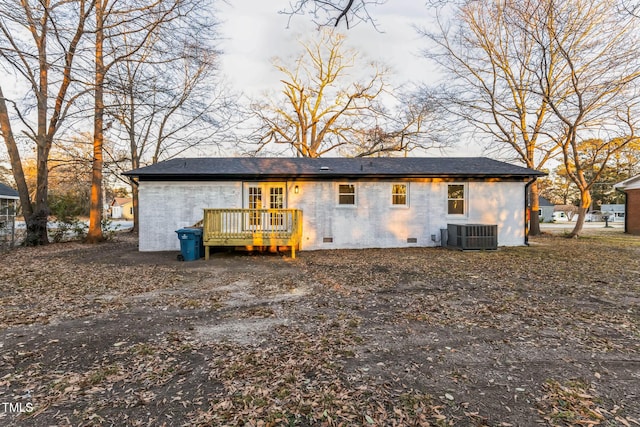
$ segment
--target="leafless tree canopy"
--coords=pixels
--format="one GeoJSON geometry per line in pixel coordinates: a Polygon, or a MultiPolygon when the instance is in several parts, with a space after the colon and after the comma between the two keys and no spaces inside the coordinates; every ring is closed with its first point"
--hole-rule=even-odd
{"type": "MultiPolygon", "coordinates": [[[[440,94],[443,106],[451,115],[453,121],[462,120],[473,129],[472,137],[485,141],[488,151],[513,153],[518,161],[533,169],[542,169],[546,163],[558,150],[558,146],[545,135],[545,130],[550,122],[549,106],[546,93],[530,90],[538,85],[540,67],[555,68],[555,63],[545,63],[539,49],[530,33],[539,23],[539,3],[527,1],[493,1],[475,0],[469,1],[457,8],[454,22],[450,24],[440,21],[438,30],[422,32],[436,45],[425,54],[443,68],[448,76],[446,85],[440,94]]],[[[531,203],[532,211],[531,234],[539,234],[538,216],[538,191],[535,182],[531,188],[532,198],[531,203]]]]}
{"type": "MultiPolygon", "coordinates": [[[[150,36],[142,39],[134,34],[125,33],[108,39],[112,50],[122,52],[123,59],[114,64],[106,82],[106,113],[110,120],[112,138],[117,141],[116,150],[106,152],[110,160],[120,171],[135,168],[177,155],[193,147],[216,144],[234,123],[235,103],[230,91],[218,83],[215,73],[219,54],[215,47],[217,22],[211,16],[195,12],[212,9],[209,0],[190,0],[181,2],[183,15],[159,25],[150,36]]],[[[132,186],[134,209],[137,213],[137,186],[132,186]]],[[[135,229],[138,215],[134,213],[135,229]]]]}
{"type": "MultiPolygon", "coordinates": [[[[348,29],[360,23],[368,23],[376,27],[375,11],[375,7],[385,4],[389,0],[297,0],[290,2],[288,8],[279,12],[283,14],[289,15],[290,19],[295,15],[310,15],[315,23],[319,26],[337,27],[344,23],[347,29],[348,29]]],[[[426,8],[436,8],[448,5],[460,5],[465,3],[465,0],[422,0],[426,8]]]]}
{"type": "MultiPolygon", "coordinates": [[[[209,0],[156,0],[149,2],[138,0],[47,0],[19,2],[0,0],[0,67],[18,82],[17,89],[27,89],[22,93],[8,95],[6,85],[10,79],[0,81],[0,125],[19,192],[28,230],[27,241],[34,244],[47,244],[47,217],[49,213],[47,198],[49,154],[52,144],[71,140],[74,129],[67,125],[76,124],[75,132],[87,127],[87,120],[94,120],[93,183],[90,232],[95,234],[95,241],[100,240],[101,198],[104,144],[109,132],[122,129],[116,110],[124,105],[127,93],[146,106],[154,105],[141,112],[137,109],[132,123],[154,123],[146,128],[137,125],[134,131],[156,139],[155,159],[165,150],[176,151],[167,141],[187,140],[189,145],[195,144],[194,129],[213,128],[226,122],[226,116],[211,114],[214,103],[207,85],[214,69],[215,50],[210,42],[213,10],[209,0]],[[30,188],[24,177],[19,139],[22,135],[26,145],[33,144],[37,156],[36,189],[30,188]],[[132,79],[118,87],[112,83],[124,74],[132,79]],[[136,67],[144,68],[145,72],[135,73],[136,67]]],[[[206,138],[199,134],[199,142],[206,138]]]]}
{"type": "MultiPolygon", "coordinates": [[[[127,167],[138,167],[140,162],[151,163],[180,153],[199,144],[217,142],[215,137],[233,121],[229,117],[231,101],[218,84],[215,73],[219,54],[215,47],[217,23],[210,17],[199,19],[195,16],[189,15],[182,19],[166,23],[142,43],[129,36],[109,39],[114,48],[127,52],[123,61],[114,64],[111,74],[107,76],[107,113],[113,120],[113,135],[132,148],[127,167]]],[[[193,5],[205,10],[210,9],[210,2],[192,1],[193,5]]]]}
{"type": "Polygon", "coordinates": [[[370,23],[375,25],[375,20],[370,12],[373,7],[386,3],[387,0],[299,0],[291,2],[288,9],[280,12],[292,16],[298,14],[306,14],[310,15],[315,23],[320,26],[326,26],[337,27],[342,24],[349,28],[361,22],[370,23]]]}
{"type": "Polygon", "coordinates": [[[558,125],[550,134],[561,150],[563,160],[569,176],[581,193],[579,216],[572,234],[577,236],[581,231],[586,212],[591,204],[591,188],[599,179],[601,173],[587,174],[590,166],[583,156],[585,148],[593,149],[592,144],[585,144],[586,141],[600,141],[596,149],[604,154],[601,158],[603,166],[611,156],[623,149],[635,140],[640,124],[640,107],[639,94],[640,64],[637,53],[640,49],[640,38],[637,32],[637,19],[628,13],[620,13],[606,1],[573,0],[569,2],[551,1],[545,4],[545,29],[536,40],[543,49],[545,61],[557,61],[557,78],[551,78],[546,70],[542,70],[540,76],[540,89],[548,93],[548,101],[558,125]]]}
{"type": "Polygon", "coordinates": [[[27,87],[26,91],[14,98],[6,98],[3,86],[8,83],[4,78],[0,83],[0,125],[11,163],[27,227],[26,244],[47,244],[48,190],[48,163],[49,153],[55,137],[82,89],[75,79],[75,72],[79,62],[76,57],[81,54],[83,38],[86,34],[86,26],[93,9],[93,1],[78,0],[74,1],[53,1],[49,0],[17,2],[2,0],[0,4],[0,67],[19,82],[18,87],[27,87]],[[35,191],[27,186],[18,145],[18,133],[22,133],[33,145],[37,160],[37,175],[35,191]],[[35,192],[35,201],[30,197],[35,192]]]}
{"type": "Polygon", "coordinates": [[[640,18],[640,1],[636,0],[622,0],[621,5],[624,12],[628,13],[637,18],[640,18]]]}
{"type": "Polygon", "coordinates": [[[636,18],[625,10],[621,2],[614,4],[604,0],[504,0],[499,2],[470,0],[458,9],[458,28],[442,25],[438,33],[426,33],[440,48],[427,54],[443,67],[451,78],[447,83],[451,111],[491,138],[491,142],[509,146],[528,167],[540,168],[553,153],[560,153],[568,176],[581,192],[580,214],[573,235],[580,232],[585,213],[591,204],[590,187],[599,174],[586,175],[584,157],[585,141],[601,141],[596,150],[606,155],[598,157],[604,161],[636,138],[639,121],[638,80],[640,76],[640,64],[637,53],[640,48],[636,18]]]}
{"type": "Polygon", "coordinates": [[[302,44],[302,53],[292,65],[278,61],[275,65],[282,74],[283,91],[281,96],[254,103],[253,110],[260,126],[256,134],[259,151],[280,146],[286,151],[291,149],[296,156],[319,157],[331,152],[347,156],[365,156],[410,151],[415,148],[427,148],[439,144],[428,136],[433,111],[421,99],[407,95],[401,100],[393,94],[386,82],[386,70],[374,64],[361,64],[357,62],[357,54],[344,47],[344,36],[326,30],[319,41],[302,44]],[[399,107],[387,108],[384,104],[398,104],[399,107]]]}

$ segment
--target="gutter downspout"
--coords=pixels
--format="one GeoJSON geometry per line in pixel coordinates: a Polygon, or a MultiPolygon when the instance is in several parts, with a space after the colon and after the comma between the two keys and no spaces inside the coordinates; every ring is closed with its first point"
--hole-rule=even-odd
{"type": "Polygon", "coordinates": [[[525,186],[524,203],[524,236],[525,234],[524,243],[527,246],[529,246],[529,222],[528,218],[529,214],[529,188],[537,179],[537,177],[533,177],[525,186]]]}

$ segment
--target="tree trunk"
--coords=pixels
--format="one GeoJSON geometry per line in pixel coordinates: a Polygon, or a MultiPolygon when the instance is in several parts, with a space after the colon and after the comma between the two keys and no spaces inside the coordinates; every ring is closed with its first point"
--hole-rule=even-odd
{"type": "Polygon", "coordinates": [[[48,244],[47,225],[48,216],[47,193],[47,179],[48,173],[47,166],[48,150],[46,142],[39,139],[37,147],[37,187],[35,205],[35,210],[30,198],[30,193],[25,178],[19,153],[11,126],[4,96],[0,87],[0,128],[7,147],[14,178],[15,179],[26,224],[26,236],[23,244],[30,246],[48,244]]]}
{"type": "MultiPolygon", "coordinates": [[[[90,219],[89,228],[86,239],[87,243],[98,243],[104,240],[102,230],[102,212],[103,208],[102,197],[102,169],[103,165],[102,152],[102,140],[97,134],[94,138],[94,145],[91,192],[90,205],[90,219]]],[[[96,127],[103,121],[96,119],[96,127]]]]}
{"type": "Polygon", "coordinates": [[[97,0],[95,8],[96,19],[95,72],[94,135],[93,148],[93,155],[92,178],[90,208],[90,219],[89,228],[86,240],[89,243],[98,243],[104,240],[102,229],[103,202],[102,197],[103,169],[103,144],[104,140],[103,119],[104,113],[103,90],[103,86],[105,74],[103,52],[103,42],[104,38],[103,29],[103,15],[107,0],[97,0]]]}
{"type": "Polygon", "coordinates": [[[25,245],[29,246],[44,245],[49,243],[47,231],[47,227],[48,217],[50,213],[48,206],[48,163],[49,147],[47,143],[38,138],[37,149],[37,180],[34,212],[30,219],[26,221],[27,234],[25,240],[25,245]]]}
{"type": "Polygon", "coordinates": [[[26,181],[18,148],[14,137],[4,96],[0,86],[0,129],[3,136],[9,157],[14,179],[16,184],[20,199],[22,213],[26,222],[30,221],[33,214],[33,207],[31,203],[30,194],[26,181]]]}
{"type": "Polygon", "coordinates": [[[27,227],[27,234],[24,244],[29,245],[48,244],[47,221],[49,213],[48,200],[48,159],[55,135],[70,106],[73,101],[65,99],[68,89],[73,80],[72,75],[73,58],[84,32],[85,19],[88,14],[83,0],[72,6],[60,1],[52,5],[51,0],[43,0],[36,2],[15,2],[16,10],[5,16],[12,23],[2,29],[17,27],[24,29],[14,38],[11,33],[4,32],[8,55],[16,55],[15,59],[9,60],[9,66],[14,69],[14,74],[24,78],[37,102],[34,115],[37,119],[37,126],[26,124],[25,134],[35,142],[37,167],[35,199],[31,201],[31,193],[25,181],[23,169],[12,131],[5,100],[0,91],[0,123],[9,154],[14,175],[18,188],[27,227]],[[65,47],[67,36],[73,28],[68,25],[73,21],[67,13],[53,13],[53,10],[68,6],[78,11],[78,25],[65,47]],[[53,107],[49,102],[51,94],[48,79],[50,70],[60,74],[55,77],[57,93],[53,107]],[[64,56],[55,53],[56,58],[50,63],[48,59],[48,38],[53,38],[57,47],[55,52],[64,52],[64,56]],[[24,31],[28,31],[33,41],[33,47],[26,44],[29,37],[24,31]]]}
{"type": "Polygon", "coordinates": [[[132,184],[132,192],[133,214],[133,227],[131,230],[132,233],[138,233],[139,229],[139,192],[137,184],[132,184]]]}
{"type": "MultiPolygon", "coordinates": [[[[135,123],[136,115],[136,108],[133,107],[136,105],[136,100],[131,91],[128,96],[130,108],[129,119],[130,126],[129,127],[129,141],[131,156],[131,165],[133,170],[140,168],[140,157],[136,137],[135,123]]],[[[138,233],[139,229],[139,194],[138,185],[131,180],[133,213],[133,226],[131,230],[132,233],[138,233]]]]}
{"type": "Polygon", "coordinates": [[[578,214],[574,228],[570,234],[566,237],[578,237],[582,232],[586,216],[586,212],[587,213],[592,201],[590,190],[586,188],[580,188],[581,203],[578,210],[578,214]]]}
{"type": "Polygon", "coordinates": [[[540,230],[539,211],[540,210],[539,203],[539,191],[538,184],[537,180],[531,184],[530,189],[531,200],[530,201],[530,216],[529,235],[536,236],[541,234],[540,230]]]}

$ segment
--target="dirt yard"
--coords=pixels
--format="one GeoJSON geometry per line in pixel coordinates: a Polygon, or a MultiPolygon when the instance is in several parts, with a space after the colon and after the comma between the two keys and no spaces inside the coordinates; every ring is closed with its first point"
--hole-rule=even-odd
{"type": "Polygon", "coordinates": [[[499,426],[569,425],[640,426],[640,238],[597,230],[578,240],[549,235],[532,239],[531,247],[503,248],[494,252],[459,252],[436,248],[301,252],[296,260],[276,254],[217,253],[210,261],[178,262],[175,253],[138,253],[133,237],[121,234],[116,241],[97,246],[70,243],[19,249],[0,255],[0,425],[35,426],[125,425],[334,426],[412,426],[416,425],[499,426]]]}

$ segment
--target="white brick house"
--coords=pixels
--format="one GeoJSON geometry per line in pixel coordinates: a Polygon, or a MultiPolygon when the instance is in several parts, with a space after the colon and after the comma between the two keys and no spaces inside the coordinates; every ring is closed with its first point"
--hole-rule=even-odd
{"type": "Polygon", "coordinates": [[[526,244],[526,195],[528,186],[541,172],[486,158],[190,158],[170,160],[125,173],[139,185],[139,203],[140,251],[179,250],[179,243],[174,230],[192,225],[203,218],[203,208],[297,209],[302,211],[302,233],[299,250],[351,248],[390,248],[440,245],[440,230],[447,228],[447,224],[497,224],[499,246],[517,246],[526,244]]]}

